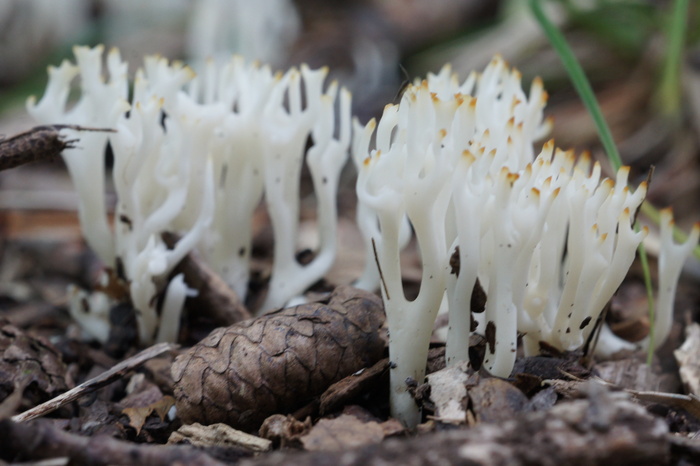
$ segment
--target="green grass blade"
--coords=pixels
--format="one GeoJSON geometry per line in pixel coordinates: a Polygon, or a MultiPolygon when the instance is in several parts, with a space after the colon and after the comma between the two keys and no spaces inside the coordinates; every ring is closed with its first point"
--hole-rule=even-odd
{"type": "Polygon", "coordinates": [[[658,104],[661,111],[666,117],[679,117],[681,106],[681,81],[680,77],[684,45],[687,28],[687,21],[689,10],[689,0],[674,0],[670,20],[666,25],[667,44],[665,61],[658,96],[658,104]]]}
{"type": "Polygon", "coordinates": [[[530,8],[551,44],[559,56],[577,92],[596,125],[603,147],[614,170],[617,171],[623,164],[609,128],[605,120],[586,75],[562,34],[547,17],[542,9],[540,0],[529,0],[530,8]]]}
{"type": "MultiPolygon", "coordinates": [[[[598,130],[601,142],[612,166],[616,171],[622,164],[621,158],[585,73],[576,58],[562,34],[549,20],[541,7],[541,0],[530,0],[530,8],[546,35],[548,39],[559,55],[569,75],[574,86],[591,115],[598,130]]],[[[680,103],[680,65],[689,6],[687,0],[675,0],[672,17],[669,27],[669,45],[662,83],[661,99],[667,103],[669,112],[672,104],[676,106],[674,111],[678,111],[680,103]]],[[[659,224],[659,211],[648,202],[643,202],[641,212],[654,223],[659,224]]],[[[682,242],[687,239],[687,235],[675,226],[673,233],[676,242],[682,242]]],[[[696,246],[693,251],[694,256],[700,261],[700,246],[696,246]]]]}

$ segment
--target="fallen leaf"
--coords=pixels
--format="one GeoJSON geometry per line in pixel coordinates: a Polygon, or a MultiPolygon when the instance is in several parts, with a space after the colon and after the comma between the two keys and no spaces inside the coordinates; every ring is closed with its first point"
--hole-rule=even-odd
{"type": "Polygon", "coordinates": [[[406,432],[406,428],[398,419],[391,418],[386,421],[379,423],[383,431],[384,437],[388,437],[397,436],[406,432]]]}
{"type": "Polygon", "coordinates": [[[22,390],[22,399],[19,407],[23,409],[34,406],[63,392],[69,388],[66,383],[66,367],[63,362],[60,354],[49,341],[42,337],[34,337],[0,318],[0,403],[15,390],[15,381],[24,380],[25,389],[22,390]]]}
{"type": "Polygon", "coordinates": [[[596,364],[595,369],[598,377],[619,388],[644,391],[666,391],[661,377],[647,364],[639,358],[626,358],[621,360],[607,361],[596,364]]]}
{"type": "Polygon", "coordinates": [[[122,413],[128,417],[129,421],[128,425],[132,427],[136,430],[136,434],[139,435],[144,424],[147,418],[153,411],[153,409],[149,407],[141,407],[137,408],[123,408],[122,413]]]}
{"type": "Polygon", "coordinates": [[[151,406],[153,410],[159,417],[161,421],[165,421],[165,418],[170,410],[174,406],[175,402],[174,397],[167,395],[160,400],[156,402],[151,406]]]}
{"type": "Polygon", "coordinates": [[[122,413],[126,415],[129,419],[129,425],[135,429],[137,435],[139,434],[149,416],[154,413],[159,416],[161,421],[165,421],[165,417],[170,409],[174,406],[175,402],[174,398],[171,396],[164,396],[159,400],[144,407],[128,407],[123,409],[122,413]]]}
{"type": "Polygon", "coordinates": [[[381,381],[382,377],[388,377],[389,361],[387,358],[381,360],[371,367],[367,369],[363,369],[342,379],[329,387],[320,398],[320,405],[319,410],[322,415],[334,411],[340,406],[347,403],[361,394],[366,393],[372,389],[381,381]]]}

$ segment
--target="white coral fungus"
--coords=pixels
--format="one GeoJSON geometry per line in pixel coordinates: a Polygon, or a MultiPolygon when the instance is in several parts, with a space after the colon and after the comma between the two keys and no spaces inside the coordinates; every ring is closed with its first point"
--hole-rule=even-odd
{"type": "MultiPolygon", "coordinates": [[[[77,64],[65,62],[58,68],[49,68],[49,84],[40,102],[28,101],[29,112],[41,123],[64,123],[117,129],[112,135],[94,132],[81,133],[79,146],[63,153],[80,198],[79,215],[87,242],[107,266],[118,270],[129,283],[130,298],[137,311],[139,335],[142,343],[176,339],[183,301],[190,292],[181,275],[171,277],[176,264],[196,247],[225,280],[244,299],[247,288],[253,212],[264,197],[274,226],[275,253],[270,290],[265,309],[281,305],[323,276],[335,258],[336,195],[339,172],[346,159],[350,140],[350,94],[333,83],[324,90],[326,69],[292,68],[287,73],[274,75],[269,68],[247,63],[237,56],[221,67],[209,62],[199,77],[189,67],[148,56],[135,78],[133,96],[128,103],[127,65],[113,49],[107,57],[108,80],[102,73],[102,46],[74,48],[77,64]],[[312,175],[317,200],[320,243],[315,259],[303,267],[295,259],[299,222],[299,176],[305,159],[312,175]],[[114,228],[109,224],[105,196],[104,152],[108,139],[114,154],[113,180],[117,196],[114,228]],[[73,79],[80,74],[80,100],[69,110],[67,100],[73,79]],[[168,248],[161,235],[168,231],[181,235],[174,248],[168,248]],[[334,105],[340,92],[339,119],[334,105]],[[314,142],[306,152],[309,137],[314,142]]],[[[107,326],[95,323],[106,319],[106,299],[81,300],[82,293],[74,291],[73,315],[104,341],[107,326]],[[80,301],[97,306],[88,315],[76,304],[80,301]]]]}
{"type": "MultiPolygon", "coordinates": [[[[561,350],[577,349],[585,342],[602,310],[624,278],[647,231],[635,232],[632,217],[646,195],[645,182],[633,191],[628,188],[628,167],[620,168],[615,180],[601,179],[601,167],[586,155],[576,160],[572,153],[555,149],[551,140],[535,158],[532,143],[546,133],[550,122],[542,119],[546,96],[539,78],[533,82],[528,97],[522,91],[519,75],[496,56],[482,74],[472,74],[461,86],[448,67],[407,89],[399,105],[386,108],[378,125],[373,121],[357,131],[354,149],[359,172],[357,187],[362,222],[374,227],[365,229],[368,247],[376,246],[390,336],[392,414],[411,426],[419,420],[417,407],[406,390],[408,378],[422,382],[433,322],[444,298],[449,308],[447,364],[468,359],[469,335],[474,331],[486,337],[487,347],[483,365],[491,374],[508,377],[515,361],[518,334],[522,333],[526,354],[537,354],[541,340],[561,350]],[[417,299],[408,302],[403,293],[399,255],[401,224],[407,218],[414,230],[424,271],[417,299]],[[472,314],[469,301],[478,282],[487,296],[484,313],[472,314]],[[376,149],[369,151],[369,142],[376,129],[376,149]]],[[[683,245],[673,263],[682,263],[691,246],[683,245]]],[[[660,306],[667,307],[673,304],[662,299],[660,306]]]]}

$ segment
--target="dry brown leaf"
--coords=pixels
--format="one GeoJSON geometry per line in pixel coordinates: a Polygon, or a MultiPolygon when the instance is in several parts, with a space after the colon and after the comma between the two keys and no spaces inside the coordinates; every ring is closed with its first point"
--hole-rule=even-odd
{"type": "Polygon", "coordinates": [[[128,417],[129,421],[128,425],[132,427],[136,430],[136,435],[140,434],[141,430],[147,419],[149,415],[153,412],[153,408],[149,407],[140,407],[136,408],[123,408],[122,413],[128,417]]]}
{"type": "Polygon", "coordinates": [[[640,357],[632,357],[619,360],[597,363],[595,367],[595,372],[599,378],[616,387],[632,390],[647,391],[669,391],[670,386],[664,385],[677,385],[677,383],[671,384],[665,382],[663,377],[658,374],[640,357]]]}
{"type": "Polygon", "coordinates": [[[147,406],[139,407],[128,407],[123,409],[122,413],[126,415],[129,419],[129,425],[135,429],[137,435],[139,434],[149,416],[154,413],[159,416],[160,420],[164,421],[168,412],[176,402],[172,396],[163,396],[161,399],[147,406]]]}
{"type": "Polygon", "coordinates": [[[156,402],[151,406],[153,410],[159,417],[161,421],[165,421],[165,417],[173,406],[174,406],[175,402],[174,397],[167,395],[160,400],[156,402]]]}
{"type": "Polygon", "coordinates": [[[59,352],[46,339],[29,335],[13,325],[0,320],[0,403],[15,390],[15,381],[22,380],[25,387],[23,394],[25,404],[24,408],[38,404],[68,389],[66,382],[66,369],[59,352]]]}
{"type": "Polygon", "coordinates": [[[384,437],[392,437],[397,436],[406,432],[407,430],[405,426],[398,420],[393,418],[391,418],[379,424],[382,428],[384,437]]]}
{"type": "Polygon", "coordinates": [[[335,410],[358,396],[362,393],[366,393],[374,387],[381,381],[382,377],[388,378],[389,363],[389,359],[385,358],[369,368],[361,370],[346,377],[330,386],[323,394],[320,398],[320,402],[319,411],[321,415],[329,413],[335,410]]]}

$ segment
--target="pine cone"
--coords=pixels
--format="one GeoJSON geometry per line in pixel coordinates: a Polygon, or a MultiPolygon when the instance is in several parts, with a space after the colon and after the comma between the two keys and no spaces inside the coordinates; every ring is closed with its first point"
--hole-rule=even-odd
{"type": "Polygon", "coordinates": [[[371,366],[384,355],[385,342],[379,333],[385,318],[381,299],[373,294],[349,287],[339,287],[332,294],[328,303],[310,303],[280,310],[258,318],[244,321],[229,327],[216,329],[205,339],[177,358],[173,365],[174,392],[179,417],[186,423],[198,422],[208,424],[224,422],[238,429],[250,431],[257,429],[265,418],[273,414],[290,412],[322,393],[331,384],[365,367],[371,366]]]}

